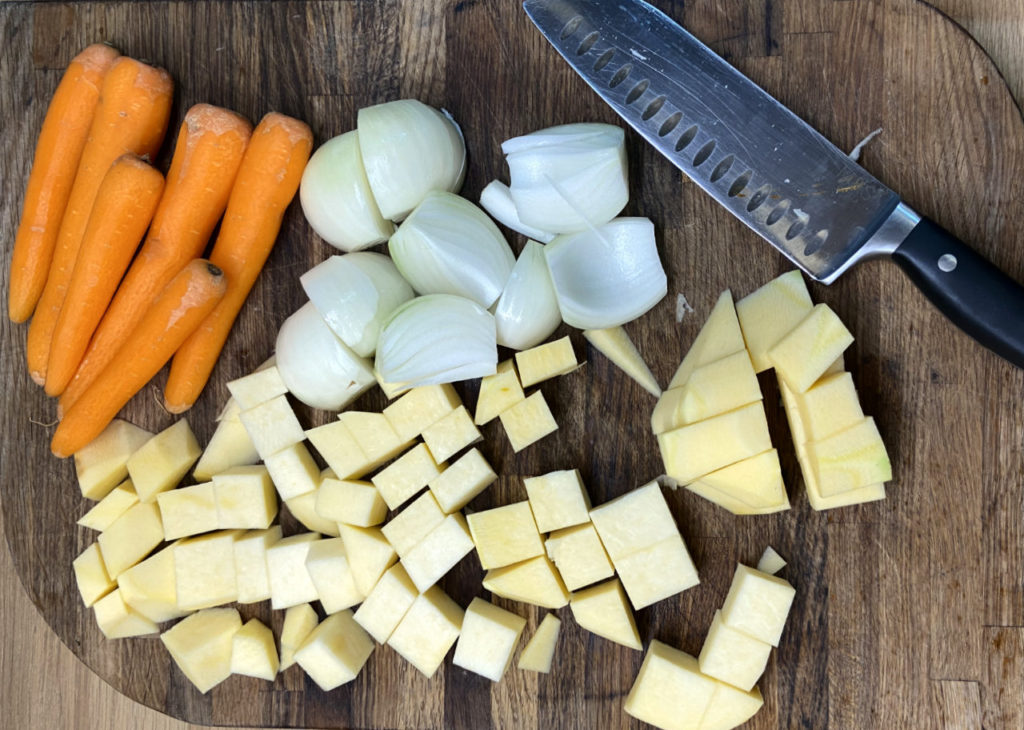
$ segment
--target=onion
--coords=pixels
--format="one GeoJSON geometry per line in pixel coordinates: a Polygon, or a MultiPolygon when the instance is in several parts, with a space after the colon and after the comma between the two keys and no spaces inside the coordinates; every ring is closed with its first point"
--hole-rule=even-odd
{"type": "Polygon", "coordinates": [[[279,329],[276,345],[276,364],[283,380],[291,393],[302,402],[310,406],[327,410],[340,410],[376,383],[370,362],[351,351],[326,325],[311,303],[307,303],[289,317],[279,329]]]}
{"type": "Polygon", "coordinates": [[[497,350],[494,317],[479,305],[466,298],[444,294],[435,294],[415,298],[398,308],[385,324],[378,343],[375,365],[381,379],[387,383],[412,387],[423,385],[446,383],[494,374],[497,366],[497,350]]]}
{"type": "Polygon", "coordinates": [[[527,349],[542,342],[556,330],[562,320],[555,292],[545,260],[543,245],[531,240],[527,242],[516,263],[499,299],[494,313],[497,331],[497,344],[519,350],[527,349]]]}
{"type": "Polygon", "coordinates": [[[543,248],[563,320],[570,325],[582,329],[603,329],[621,325],[643,315],[667,294],[667,279],[657,252],[653,224],[647,218],[619,218],[589,231],[560,236],[543,248]]]}
{"type": "Polygon", "coordinates": [[[303,287],[320,316],[336,335],[359,356],[367,357],[373,354],[383,321],[399,306],[414,297],[412,289],[389,258],[381,254],[368,252],[357,252],[339,256],[333,256],[299,277],[303,287]]]}
{"type": "Polygon", "coordinates": [[[508,186],[498,180],[494,180],[483,189],[480,196],[480,205],[495,219],[507,227],[532,239],[545,243],[550,242],[556,235],[551,233],[525,225],[520,219],[508,186]]]}
{"type": "Polygon", "coordinates": [[[510,192],[521,223],[546,231],[565,233],[580,231],[605,223],[620,213],[629,199],[627,168],[623,129],[605,124],[570,124],[551,128],[506,141],[502,146],[507,158],[511,179],[510,192]]]}
{"type": "Polygon", "coordinates": [[[304,215],[316,233],[329,244],[343,251],[353,251],[363,249],[386,240],[394,230],[394,225],[382,217],[369,185],[361,156],[357,131],[352,131],[326,141],[311,157],[303,173],[300,188],[300,202],[304,215]]]}
{"type": "Polygon", "coordinates": [[[435,191],[427,194],[425,198],[399,227],[389,241],[389,251],[400,272],[419,294],[451,294],[467,297],[487,309],[497,300],[515,263],[515,257],[497,226],[482,210],[469,201],[451,193],[435,191]]]}
{"type": "Polygon", "coordinates": [[[396,221],[404,219],[431,190],[456,191],[461,187],[466,167],[466,150],[461,131],[451,117],[414,99],[403,99],[361,109],[358,113],[357,126],[362,157],[370,187],[383,216],[396,221]]]}

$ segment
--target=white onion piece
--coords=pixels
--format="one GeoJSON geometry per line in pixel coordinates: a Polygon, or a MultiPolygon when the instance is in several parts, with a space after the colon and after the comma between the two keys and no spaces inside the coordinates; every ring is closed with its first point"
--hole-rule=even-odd
{"type": "Polygon", "coordinates": [[[541,343],[556,330],[562,319],[555,292],[545,259],[543,245],[531,240],[527,242],[516,263],[494,310],[497,330],[497,341],[499,345],[519,350],[527,349],[541,343]]]}
{"type": "Polygon", "coordinates": [[[557,233],[582,231],[609,221],[622,211],[629,199],[627,164],[623,130],[616,126],[600,124],[581,124],[556,127],[506,141],[503,145],[510,172],[510,193],[520,220],[528,226],[557,233]]]}
{"type": "Polygon", "coordinates": [[[589,231],[560,236],[543,248],[563,320],[570,325],[582,329],[603,329],[621,325],[643,315],[667,294],[667,278],[658,255],[653,224],[647,218],[619,218],[589,231]]]}
{"type": "Polygon", "coordinates": [[[554,238],[555,234],[525,225],[520,219],[508,186],[498,180],[494,180],[483,189],[480,196],[480,205],[485,210],[495,219],[507,227],[530,238],[547,244],[554,238]]]}
{"type": "Polygon", "coordinates": [[[466,150],[461,130],[451,117],[415,99],[403,99],[360,109],[357,118],[358,139],[369,184],[382,215],[386,218],[397,221],[404,219],[431,190],[457,191],[462,185],[466,167],[466,150]]]}
{"type": "Polygon", "coordinates": [[[283,380],[291,393],[302,402],[315,408],[336,411],[344,407],[376,383],[371,363],[352,352],[326,325],[311,303],[307,303],[289,317],[279,329],[276,345],[276,364],[283,380]]]}
{"type": "Polygon", "coordinates": [[[368,357],[374,353],[382,324],[398,306],[413,298],[414,292],[388,256],[370,252],[356,252],[340,256],[333,256],[308,271],[299,278],[311,302],[322,318],[335,334],[359,356],[368,357]]]}
{"type": "Polygon", "coordinates": [[[357,131],[351,131],[327,141],[312,155],[302,175],[299,194],[302,211],[314,231],[327,243],[343,251],[353,251],[363,249],[386,240],[394,230],[393,224],[382,217],[369,186],[360,151],[357,131]]]}
{"type": "Polygon", "coordinates": [[[451,294],[467,297],[487,309],[497,300],[515,263],[515,257],[503,235],[492,220],[478,207],[466,199],[451,193],[431,191],[402,224],[389,240],[389,252],[400,272],[419,294],[451,294]]]}
{"type": "Polygon", "coordinates": [[[400,307],[385,324],[378,343],[375,365],[381,379],[389,383],[412,387],[423,385],[446,383],[494,374],[497,366],[497,349],[494,317],[476,303],[466,298],[444,294],[434,294],[415,298],[400,307]]]}

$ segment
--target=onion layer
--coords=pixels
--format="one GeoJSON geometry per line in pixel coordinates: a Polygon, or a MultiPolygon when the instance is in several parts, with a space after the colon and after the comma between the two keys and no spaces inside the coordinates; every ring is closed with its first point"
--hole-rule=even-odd
{"type": "Polygon", "coordinates": [[[548,243],[554,238],[555,234],[528,226],[521,221],[517,211],[508,186],[498,180],[494,180],[483,189],[480,196],[480,205],[489,214],[500,223],[513,230],[539,242],[548,243]]]}
{"type": "Polygon", "coordinates": [[[562,320],[555,292],[545,259],[543,246],[532,240],[527,242],[516,263],[500,297],[494,312],[497,330],[497,341],[499,345],[519,350],[527,349],[541,343],[556,330],[562,320]]]}

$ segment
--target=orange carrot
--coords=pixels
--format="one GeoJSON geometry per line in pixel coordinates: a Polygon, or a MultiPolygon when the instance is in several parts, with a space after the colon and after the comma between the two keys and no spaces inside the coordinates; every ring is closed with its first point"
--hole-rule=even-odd
{"type": "Polygon", "coordinates": [[[312,133],[305,123],[277,113],[270,113],[263,118],[254,132],[233,189],[219,234],[210,256],[210,261],[224,270],[228,280],[228,291],[223,300],[175,355],[165,389],[165,406],[171,413],[180,413],[191,407],[201,392],[210,375],[235,319],[275,243],[285,211],[295,195],[312,147],[312,133]]]}
{"type": "Polygon", "coordinates": [[[135,155],[126,155],[117,159],[101,182],[54,331],[45,384],[47,395],[59,396],[73,375],[95,330],[152,219],[164,186],[164,180],[159,172],[135,155]]]}
{"type": "Polygon", "coordinates": [[[187,262],[201,255],[217,222],[223,214],[252,130],[249,122],[233,112],[206,104],[200,104],[191,108],[186,115],[178,135],[165,190],[145,242],[99,324],[75,375],[61,397],[60,410],[65,411],[112,359],[163,287],[187,262]]]}
{"type": "Polygon", "coordinates": [[[168,361],[180,345],[213,309],[225,294],[226,282],[222,271],[207,260],[197,259],[190,262],[175,276],[149,308],[109,367],[104,370],[67,412],[57,428],[51,442],[51,452],[61,458],[72,455],[97,437],[124,406],[168,361]]]}
{"type": "Polygon", "coordinates": [[[37,141],[34,159],[26,190],[22,216],[15,240],[11,263],[8,314],[13,322],[23,322],[31,315],[45,285],[60,225],[99,98],[101,82],[119,53],[110,46],[95,44],[87,47],[71,61],[53,95],[37,141]]]}
{"type": "Polygon", "coordinates": [[[123,56],[116,60],[103,80],[100,97],[61,224],[47,282],[32,319],[28,333],[27,356],[30,375],[39,385],[44,383],[52,337],[81,241],[100,182],[114,160],[126,153],[154,157],[162,142],[169,118],[173,85],[168,73],[123,56]]]}

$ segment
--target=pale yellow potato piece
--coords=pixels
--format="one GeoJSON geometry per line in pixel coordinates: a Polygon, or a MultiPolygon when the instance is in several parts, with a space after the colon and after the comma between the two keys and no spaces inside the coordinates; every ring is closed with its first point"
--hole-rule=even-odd
{"type": "Polygon", "coordinates": [[[426,486],[430,481],[438,476],[446,466],[442,459],[440,464],[435,460],[427,446],[421,442],[409,450],[370,479],[389,508],[395,510],[426,486]]]}
{"type": "Polygon", "coordinates": [[[557,430],[558,426],[542,394],[539,390],[500,414],[499,418],[513,449],[517,453],[525,448],[557,430]]]}
{"type": "Polygon", "coordinates": [[[795,595],[795,589],[785,580],[738,563],[732,583],[721,610],[722,621],[729,627],[774,646],[778,644],[795,595]]]}
{"type": "Polygon", "coordinates": [[[557,340],[547,343],[516,353],[515,358],[521,384],[525,388],[548,379],[571,372],[579,366],[569,336],[557,340]]]}
{"type": "Polygon", "coordinates": [[[681,536],[677,535],[625,556],[614,558],[613,562],[622,584],[632,604],[637,610],[698,585],[700,581],[695,567],[681,536]]]}
{"type": "Polygon", "coordinates": [[[266,552],[266,558],[271,596],[271,607],[276,610],[318,600],[319,594],[305,566],[305,562],[312,542],[320,540],[321,536],[316,533],[303,533],[284,538],[268,548],[266,552]]]}
{"type": "Polygon", "coordinates": [[[425,591],[439,580],[461,560],[473,550],[474,544],[465,519],[461,513],[457,512],[446,518],[403,557],[402,562],[409,576],[419,591],[425,591]]]}
{"type": "Polygon", "coordinates": [[[234,467],[213,477],[212,480],[218,518],[218,527],[222,529],[267,529],[279,510],[277,496],[267,467],[260,465],[234,467]]]}
{"type": "Polygon", "coordinates": [[[806,441],[820,441],[847,429],[861,422],[865,417],[860,405],[859,398],[850,373],[843,372],[832,375],[825,375],[804,394],[795,394],[794,398],[799,409],[801,422],[804,428],[806,441]]]}
{"type": "Polygon", "coordinates": [[[809,459],[813,467],[818,488],[823,497],[831,497],[856,489],[892,480],[892,468],[886,449],[873,418],[867,417],[854,426],[820,441],[809,442],[807,446],[809,459]]]}
{"type": "Polygon", "coordinates": [[[788,564],[771,546],[767,546],[758,563],[757,570],[770,575],[774,575],[788,564]]]}
{"type": "Polygon", "coordinates": [[[266,368],[257,370],[250,374],[228,382],[227,387],[231,395],[243,410],[251,408],[279,396],[286,394],[288,390],[275,364],[266,368]]]}
{"type": "Polygon", "coordinates": [[[658,436],[659,445],[668,476],[683,484],[688,484],[712,472],[768,450],[772,448],[764,407],[761,402],[756,402],[733,411],[663,433],[658,436]]]}
{"type": "Polygon", "coordinates": [[[620,558],[680,534],[658,482],[650,482],[591,510],[590,517],[610,558],[614,562],[620,558]]]}
{"type": "Polygon", "coordinates": [[[749,693],[722,682],[716,682],[716,687],[709,706],[702,719],[700,730],[731,730],[738,727],[748,721],[763,705],[763,699],[759,689],[755,687],[749,693]]]}
{"type": "Polygon", "coordinates": [[[361,595],[365,596],[369,594],[384,573],[397,559],[397,554],[380,529],[375,527],[365,528],[341,524],[339,527],[355,585],[361,595]]]}
{"type": "Polygon", "coordinates": [[[748,354],[744,349],[718,360],[695,369],[687,382],[681,387],[682,392],[676,413],[679,422],[671,427],[695,423],[763,399],[760,387],[748,354]]]}
{"type": "Polygon", "coordinates": [[[139,502],[131,481],[127,479],[112,490],[77,521],[79,525],[101,532],[105,531],[113,522],[130,508],[139,502]]]}
{"type": "Polygon", "coordinates": [[[400,561],[387,570],[354,614],[354,619],[380,644],[386,643],[419,594],[416,588],[400,561]]]}
{"type": "Polygon", "coordinates": [[[502,567],[544,554],[544,548],[528,501],[523,501],[471,514],[466,519],[482,566],[486,570],[502,567]]]}
{"type": "Polygon", "coordinates": [[[353,619],[351,611],[345,610],[329,616],[310,633],[294,655],[295,660],[323,691],[328,691],[355,679],[375,648],[372,639],[353,619]]]}
{"type": "Polygon", "coordinates": [[[590,499],[578,470],[574,469],[550,472],[540,476],[523,478],[524,483],[537,528],[542,534],[590,521],[589,512],[591,506],[590,499]]]}
{"type": "Polygon", "coordinates": [[[178,484],[200,456],[201,449],[186,419],[180,419],[176,423],[154,436],[132,453],[127,462],[127,469],[140,501],[144,503],[154,502],[158,493],[171,489],[178,484]]]}
{"type": "Polygon", "coordinates": [[[316,510],[319,489],[288,500],[284,503],[289,511],[307,530],[335,537],[340,536],[340,524],[321,517],[316,510]]]}
{"type": "Polygon", "coordinates": [[[187,611],[208,608],[233,602],[238,598],[237,580],[235,571],[234,542],[242,531],[232,530],[212,533],[179,541],[173,546],[176,593],[178,608],[187,611]]]}
{"type": "Polygon", "coordinates": [[[766,353],[780,340],[797,326],[812,310],[813,304],[801,273],[795,270],[779,276],[737,302],[735,306],[738,319],[755,370],[759,373],[772,367],[766,353]]]}
{"type": "Polygon", "coordinates": [[[105,566],[98,544],[92,542],[73,562],[73,569],[80,594],[85,606],[90,608],[100,599],[115,589],[118,585],[109,575],[105,566]]]}
{"type": "Polygon", "coordinates": [[[634,616],[619,581],[614,578],[608,581],[572,594],[569,604],[577,624],[582,628],[606,639],[639,651],[642,647],[634,616]]]}
{"type": "Polygon", "coordinates": [[[233,636],[230,669],[231,673],[273,681],[278,674],[279,660],[272,630],[254,617],[241,627],[233,636]]]}
{"type": "Polygon", "coordinates": [[[412,439],[401,438],[384,415],[379,413],[356,411],[344,411],[338,415],[338,420],[346,426],[360,448],[367,457],[375,466],[393,459],[410,445],[412,439]]]}
{"type": "Polygon", "coordinates": [[[337,421],[306,431],[306,436],[323,458],[336,477],[340,479],[358,479],[373,469],[373,463],[363,451],[345,424],[337,421]]]}
{"type": "Polygon", "coordinates": [[[554,614],[548,613],[526,645],[520,655],[517,667],[521,670],[542,673],[550,673],[560,631],[561,622],[554,614]]]}
{"type": "Polygon", "coordinates": [[[174,545],[170,545],[127,570],[118,577],[118,586],[123,600],[135,611],[155,623],[162,623],[187,615],[192,611],[178,607],[174,553],[174,545]]]}
{"type": "Polygon", "coordinates": [[[220,525],[213,484],[209,482],[186,487],[182,487],[159,493],[157,499],[164,531],[164,539],[169,541],[216,530],[220,525]]]}
{"type": "Polygon", "coordinates": [[[527,620],[478,597],[473,599],[465,612],[452,663],[495,682],[500,681],[511,662],[513,655],[527,620]]]}
{"type": "Polygon", "coordinates": [[[725,290],[721,294],[704,324],[670,382],[669,389],[678,387],[685,383],[696,368],[745,349],[745,345],[733,302],[731,291],[725,290]]]}
{"type": "Polygon", "coordinates": [[[588,523],[567,528],[552,533],[545,542],[545,548],[548,555],[554,563],[567,589],[573,591],[602,580],[611,577],[615,571],[593,524],[588,523]]]}
{"type": "Polygon", "coordinates": [[[425,429],[460,405],[461,401],[453,387],[449,384],[415,387],[383,410],[383,414],[403,441],[408,441],[420,436],[425,429]]]}
{"type": "Polygon", "coordinates": [[[461,509],[497,479],[497,475],[478,449],[472,448],[428,482],[428,486],[443,511],[449,514],[461,509]]]}
{"type": "Polygon", "coordinates": [[[257,452],[264,461],[270,456],[288,447],[301,442],[305,437],[303,430],[285,396],[279,395],[257,405],[242,410],[239,414],[239,418],[246,430],[257,452]]]}
{"type": "Polygon", "coordinates": [[[101,500],[116,486],[124,481],[128,476],[127,464],[129,457],[152,437],[152,433],[131,424],[121,419],[114,419],[94,440],[74,454],[74,461],[77,479],[83,497],[93,500],[101,500]]]}
{"type": "Polygon", "coordinates": [[[719,683],[701,673],[696,658],[654,639],[649,648],[637,677],[625,701],[624,709],[627,714],[662,730],[699,730],[715,695],[719,683]]]}
{"type": "Polygon", "coordinates": [[[159,633],[159,628],[156,624],[130,608],[123,600],[119,590],[115,590],[96,602],[93,607],[96,622],[104,636],[108,639],[124,638],[159,633]]]}
{"type": "Polygon", "coordinates": [[[583,335],[593,346],[652,395],[659,398],[662,394],[662,390],[656,379],[623,327],[619,326],[610,328],[597,330],[584,330],[583,335]]]}
{"type": "Polygon", "coordinates": [[[745,691],[750,691],[764,672],[772,648],[769,644],[726,625],[722,620],[720,611],[716,611],[710,628],[698,658],[700,672],[745,691]]]}
{"type": "Polygon", "coordinates": [[[403,557],[444,520],[446,516],[431,492],[427,491],[411,503],[380,529],[401,559],[403,557]]]}
{"type": "Polygon", "coordinates": [[[255,530],[244,533],[236,538],[234,545],[234,555],[238,595],[237,602],[244,604],[252,603],[271,599],[271,592],[266,557],[267,549],[282,539],[282,528],[278,524],[264,530],[255,530]]]}
{"type": "Polygon", "coordinates": [[[424,441],[435,461],[439,463],[444,462],[463,449],[482,440],[482,436],[474,423],[465,406],[460,405],[430,426],[423,430],[422,435],[424,441]]]}
{"type": "Polygon", "coordinates": [[[280,671],[284,671],[295,663],[294,653],[302,644],[318,623],[318,617],[312,606],[308,604],[301,604],[287,608],[285,614],[280,639],[281,652],[280,671]]]}
{"type": "Polygon", "coordinates": [[[258,462],[260,457],[239,417],[241,406],[231,397],[227,403],[214,433],[193,470],[193,477],[199,481],[208,481],[213,475],[235,466],[250,465],[258,462]]]}
{"type": "Polygon", "coordinates": [[[315,541],[310,544],[304,565],[315,587],[325,613],[332,614],[351,607],[361,602],[365,596],[357,588],[343,540],[340,537],[315,541]]]}
{"type": "Polygon", "coordinates": [[[569,594],[562,580],[551,561],[544,554],[515,564],[487,571],[483,580],[483,587],[494,594],[506,598],[536,605],[546,608],[555,609],[565,606],[569,600],[569,594]]]}
{"type": "Polygon", "coordinates": [[[824,304],[818,304],[799,324],[768,351],[767,357],[779,375],[794,392],[803,393],[816,382],[853,341],[853,336],[832,309],[824,304]]]}
{"type": "MultiPolygon", "coordinates": [[[[716,493],[724,493],[737,500],[746,508],[741,514],[745,514],[751,511],[761,514],[789,509],[790,505],[783,481],[777,450],[773,449],[745,459],[706,475],[686,487],[691,490],[715,501],[711,496],[716,493]],[[711,487],[711,492],[698,490],[700,486],[711,487]]],[[[722,506],[731,511],[730,503],[718,502],[722,506]]]]}
{"type": "Polygon", "coordinates": [[[384,381],[378,371],[374,368],[373,373],[381,389],[389,400],[393,400],[398,397],[408,392],[410,388],[404,384],[398,383],[391,383],[384,381]]]}
{"type": "Polygon", "coordinates": [[[515,369],[514,361],[509,359],[498,363],[496,374],[483,377],[481,381],[474,421],[475,425],[484,425],[495,418],[502,412],[525,398],[524,392],[515,369]]]}
{"type": "Polygon", "coordinates": [[[320,470],[305,444],[301,442],[286,447],[264,459],[264,465],[281,500],[288,501],[305,495],[316,490],[320,482],[320,470]]]}
{"type": "Polygon", "coordinates": [[[164,536],[159,507],[154,503],[140,503],[130,508],[110,525],[97,539],[109,576],[115,579],[123,572],[140,561],[164,540],[164,536]]]}
{"type": "Polygon", "coordinates": [[[161,635],[161,639],[177,665],[191,682],[204,694],[230,676],[233,638],[242,625],[238,610],[231,608],[213,608],[200,611],[186,618],[161,635]]]}
{"type": "Polygon", "coordinates": [[[464,610],[437,586],[433,586],[416,598],[389,638],[387,644],[428,678],[433,676],[458,637],[462,626],[464,610]]]}
{"type": "Polygon", "coordinates": [[[323,479],[318,489],[315,507],[317,514],[329,521],[367,527],[378,525],[384,521],[387,515],[388,507],[377,489],[372,483],[353,480],[341,480],[328,477],[323,479]]]}

